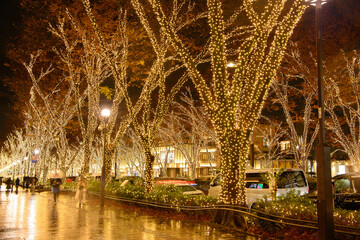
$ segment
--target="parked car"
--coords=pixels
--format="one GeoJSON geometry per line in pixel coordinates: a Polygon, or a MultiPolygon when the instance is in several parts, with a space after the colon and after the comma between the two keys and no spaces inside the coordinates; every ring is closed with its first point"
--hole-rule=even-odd
{"type": "Polygon", "coordinates": [[[67,176],[66,178],[66,182],[69,182],[67,183],[71,182],[75,182],[77,178],[77,176],[67,176]]]}
{"type": "Polygon", "coordinates": [[[181,190],[179,191],[182,191],[184,195],[204,195],[203,191],[199,190],[194,187],[190,185],[174,185],[179,189],[181,190]]]}
{"type": "MultiPolygon", "coordinates": [[[[263,179],[263,175],[271,172],[275,173],[275,169],[248,169],[245,174],[247,206],[253,207],[257,200],[265,197],[266,196],[270,198],[272,190],[269,186],[263,179]]],[[[304,173],[301,169],[284,169],[278,182],[277,183],[277,188],[276,195],[279,196],[285,194],[291,190],[295,190],[300,192],[300,194],[307,194],[309,190],[308,182],[304,173]]],[[[209,194],[208,195],[213,197],[217,197],[221,190],[221,176],[219,173],[210,184],[209,194]]]]}
{"type": "Polygon", "coordinates": [[[343,174],[333,177],[334,195],[334,203],[335,207],[346,209],[360,209],[360,173],[346,173],[348,174],[343,174]]]}
{"type": "Polygon", "coordinates": [[[154,178],[155,185],[164,184],[183,185],[196,185],[195,181],[184,178],[176,177],[158,177],[154,178]]]}
{"type": "Polygon", "coordinates": [[[205,195],[208,195],[209,187],[210,189],[210,184],[214,177],[215,176],[206,176],[204,177],[200,177],[196,179],[194,179],[195,184],[193,186],[197,189],[203,191],[205,195]]]}

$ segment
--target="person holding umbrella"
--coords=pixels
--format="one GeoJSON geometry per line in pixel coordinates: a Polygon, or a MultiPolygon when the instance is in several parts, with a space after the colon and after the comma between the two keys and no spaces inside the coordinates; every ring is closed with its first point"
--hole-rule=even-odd
{"type": "Polygon", "coordinates": [[[20,180],[18,177],[15,181],[16,193],[18,192],[18,188],[20,184],[20,180]]]}
{"type": "Polygon", "coordinates": [[[65,177],[65,173],[62,170],[56,169],[52,171],[51,171],[50,175],[51,191],[54,195],[54,203],[56,204],[58,196],[59,196],[61,183],[62,183],[62,179],[65,177]]]}
{"type": "Polygon", "coordinates": [[[59,196],[60,191],[61,179],[56,178],[52,180],[51,185],[51,191],[54,195],[54,203],[56,204],[58,196],[59,196]]]}
{"type": "Polygon", "coordinates": [[[31,186],[31,193],[34,194],[35,194],[36,186],[37,182],[37,178],[35,176],[33,179],[32,177],[31,186]]]}

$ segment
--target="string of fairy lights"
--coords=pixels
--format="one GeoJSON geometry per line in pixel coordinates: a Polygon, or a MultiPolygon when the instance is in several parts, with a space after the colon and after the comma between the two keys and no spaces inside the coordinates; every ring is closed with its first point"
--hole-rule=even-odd
{"type": "Polygon", "coordinates": [[[211,45],[210,50],[213,75],[213,89],[211,90],[197,68],[194,60],[166,19],[159,0],[149,0],[161,26],[171,40],[174,48],[186,66],[208,114],[215,128],[221,150],[221,170],[223,180],[221,184],[221,190],[219,201],[228,204],[246,204],[244,176],[249,147],[249,138],[264,102],[267,91],[283,56],[285,48],[294,28],[307,7],[302,0],[294,0],[290,9],[284,7],[288,1],[280,0],[268,1],[262,13],[258,14],[253,7],[254,0],[244,0],[243,5],[245,13],[253,27],[251,34],[239,48],[239,55],[234,75],[227,74],[226,63],[226,51],[224,23],[222,13],[222,2],[215,0],[208,0],[208,19],[211,35],[211,45]],[[283,13],[287,9],[287,14],[283,13]],[[232,75],[232,79],[227,78],[232,75]]]}
{"type": "MultiPolygon", "coordinates": [[[[157,57],[152,66],[144,86],[137,104],[138,106],[140,101],[142,110],[142,121],[137,119],[138,110],[134,110],[134,107],[128,95],[126,88],[127,85],[125,81],[126,77],[126,68],[121,68],[127,65],[126,60],[128,45],[125,32],[126,28],[125,24],[121,25],[121,36],[123,43],[122,50],[122,66],[119,70],[114,64],[116,61],[106,52],[106,43],[100,32],[100,30],[91,11],[90,2],[87,0],[83,0],[85,8],[94,28],[95,32],[102,47],[106,60],[109,65],[115,78],[116,85],[119,93],[123,94],[126,101],[126,105],[129,113],[129,118],[140,141],[146,157],[145,178],[145,182],[146,192],[151,191],[153,179],[152,172],[153,164],[152,155],[150,150],[158,129],[173,98],[185,81],[187,77],[182,77],[178,82],[171,90],[169,94],[165,95],[166,89],[165,80],[170,73],[175,71],[180,68],[176,66],[166,72],[164,67],[166,62],[175,60],[172,58],[168,58],[166,53],[169,49],[169,43],[163,35],[157,40],[145,16],[145,12],[137,0],[133,0],[132,3],[140,18],[141,22],[150,38],[155,53],[157,57]],[[151,116],[153,111],[151,105],[152,101],[151,97],[152,93],[158,87],[158,103],[152,118],[151,116]]],[[[173,10],[173,24],[176,23],[178,15],[180,15],[180,11],[173,10]]],[[[111,149],[105,149],[108,151],[111,149]]]]}
{"type": "MultiPolygon", "coordinates": [[[[227,64],[227,53],[225,27],[221,1],[215,0],[208,0],[208,21],[211,35],[209,52],[211,56],[213,85],[207,84],[208,80],[203,77],[197,68],[197,62],[183,43],[178,37],[176,29],[164,14],[159,0],[149,0],[165,35],[166,39],[170,39],[173,47],[180,57],[196,87],[208,115],[214,125],[221,149],[221,162],[222,186],[219,201],[226,204],[241,205],[246,205],[245,186],[245,169],[248,158],[249,144],[249,137],[263,106],[266,94],[278,67],[283,57],[287,42],[300,18],[307,7],[302,0],[293,0],[289,7],[286,0],[279,0],[267,1],[262,13],[256,13],[254,6],[254,0],[243,0],[243,10],[251,25],[251,36],[245,39],[237,52],[239,52],[234,74],[228,74],[227,64]]],[[[97,25],[91,10],[89,0],[83,0],[84,4],[104,53],[106,61],[109,65],[116,82],[116,96],[125,100],[129,116],[133,123],[145,150],[150,148],[157,127],[161,123],[161,118],[156,118],[153,125],[150,124],[150,98],[153,87],[146,88],[144,95],[144,102],[143,120],[145,124],[141,126],[136,117],[137,113],[126,89],[126,62],[128,46],[125,21],[120,27],[121,31],[123,54],[120,58],[122,63],[120,68],[115,64],[97,25]]],[[[154,77],[152,81],[159,80],[158,86],[161,99],[165,99],[165,78],[163,78],[165,56],[158,56],[160,64],[154,64],[154,72],[160,75],[154,77]]],[[[145,181],[150,183],[152,179],[152,159],[151,150],[145,151],[146,158],[145,181]]],[[[152,37],[152,44],[157,55],[165,55],[158,43],[152,37]]],[[[159,117],[163,117],[166,104],[159,101],[159,117]]],[[[0,171],[5,171],[18,163],[14,162],[0,171]]],[[[144,17],[140,16],[145,28],[149,27],[144,22],[144,17]]],[[[132,0],[137,6],[141,6],[137,0],[132,0]]],[[[109,155],[113,149],[108,148],[106,151],[109,155]]],[[[150,184],[147,191],[151,190],[150,184]]]]}
{"type": "Polygon", "coordinates": [[[0,174],[6,171],[8,171],[12,168],[21,163],[21,161],[19,160],[17,161],[15,161],[11,164],[6,166],[1,169],[0,170],[0,174]]]}

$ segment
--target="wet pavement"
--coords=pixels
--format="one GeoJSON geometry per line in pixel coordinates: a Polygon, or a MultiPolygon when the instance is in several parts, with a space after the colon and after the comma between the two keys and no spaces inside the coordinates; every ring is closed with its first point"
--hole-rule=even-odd
{"type": "Polygon", "coordinates": [[[129,211],[126,206],[116,201],[107,201],[104,208],[99,208],[99,200],[97,196],[90,195],[88,203],[80,208],[75,200],[73,192],[61,192],[58,201],[54,204],[52,193],[46,192],[32,194],[21,189],[17,194],[4,191],[4,184],[0,192],[0,240],[27,239],[64,239],[68,240],[79,239],[102,239],[147,240],[226,240],[234,239],[245,240],[255,240],[256,238],[236,233],[229,233],[220,231],[201,223],[195,223],[191,221],[164,220],[148,215],[134,211],[129,211]]]}

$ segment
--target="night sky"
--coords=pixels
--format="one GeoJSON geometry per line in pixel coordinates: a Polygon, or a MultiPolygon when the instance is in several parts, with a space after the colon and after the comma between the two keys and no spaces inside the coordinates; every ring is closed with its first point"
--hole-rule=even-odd
{"type": "MultiPolygon", "coordinates": [[[[6,66],[7,60],[5,56],[5,50],[6,46],[12,39],[16,38],[17,31],[15,26],[20,24],[20,16],[17,7],[19,0],[0,0],[0,69],[0,77],[2,78],[11,76],[11,73],[6,66]]],[[[5,139],[6,139],[6,135],[13,129],[11,118],[10,105],[11,93],[7,90],[2,81],[0,81],[0,147],[5,139]]],[[[360,0],[343,0],[348,2],[352,2],[353,6],[357,6],[357,7],[349,9],[346,6],[345,9],[338,9],[339,12],[338,15],[347,11],[358,11],[360,8],[360,0]]],[[[346,28],[346,26],[356,26],[360,23],[359,19],[354,25],[343,22],[343,26],[338,26],[341,24],[336,24],[334,25],[340,28],[346,28]]],[[[314,11],[309,11],[305,14],[304,18],[314,18],[314,11]]],[[[356,44],[350,44],[346,43],[343,45],[353,45],[350,47],[360,47],[360,41],[356,44]]],[[[307,28],[310,26],[304,21],[304,27],[307,28]]],[[[358,32],[358,29],[352,29],[353,31],[358,32]]],[[[312,45],[314,45],[315,35],[314,37],[312,45]]],[[[312,39],[312,33],[311,36],[307,36],[307,37],[312,39]]],[[[345,17],[343,13],[343,16],[339,16],[342,18],[345,17]]],[[[342,33],[336,29],[336,32],[342,33]]],[[[300,36],[300,38],[304,38],[305,36],[300,36]]],[[[337,1],[344,1],[342,0],[334,0],[337,1]]],[[[346,15],[353,15],[352,14],[344,14],[346,15]]],[[[348,34],[347,31],[344,35],[348,34]]]]}
{"type": "MultiPolygon", "coordinates": [[[[6,66],[7,60],[5,56],[5,49],[7,44],[12,37],[16,36],[16,29],[14,23],[19,20],[19,15],[17,7],[17,0],[0,0],[0,77],[2,78],[10,76],[10,72],[6,66]]],[[[10,121],[10,102],[9,98],[11,94],[6,88],[0,80],[0,144],[5,140],[6,136],[12,128],[10,121]]]]}

